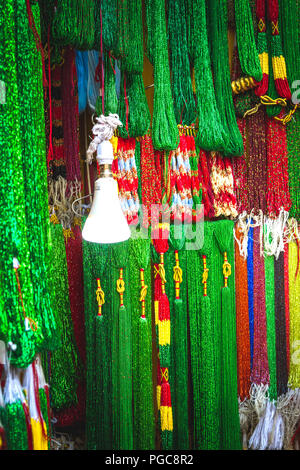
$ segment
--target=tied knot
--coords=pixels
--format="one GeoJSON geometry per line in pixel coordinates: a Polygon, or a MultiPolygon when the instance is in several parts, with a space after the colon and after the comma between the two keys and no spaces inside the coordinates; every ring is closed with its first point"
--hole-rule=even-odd
{"type": "Polygon", "coordinates": [[[140,297],[140,302],[145,301],[145,300],[147,293],[148,286],[146,285],[145,285],[141,288],[140,297]]]}
{"type": "Polygon", "coordinates": [[[125,283],[123,279],[119,278],[117,281],[117,291],[119,294],[123,294],[125,290],[125,283]]]}
{"type": "Polygon", "coordinates": [[[105,303],[105,296],[104,292],[101,287],[98,287],[96,291],[96,296],[98,305],[101,306],[105,303]]]}
{"type": "Polygon", "coordinates": [[[176,283],[182,283],[182,270],[180,266],[179,265],[175,265],[177,266],[174,266],[173,270],[174,274],[173,278],[176,283]]]}
{"type": "Polygon", "coordinates": [[[284,107],[288,105],[287,104],[286,98],[276,98],[275,100],[268,96],[268,95],[264,95],[260,97],[260,100],[263,105],[269,106],[280,105],[284,107]]]}
{"type": "Polygon", "coordinates": [[[209,269],[205,267],[203,272],[202,279],[202,283],[205,284],[207,283],[208,277],[208,273],[209,269]]]}
{"type": "Polygon", "coordinates": [[[223,267],[223,274],[225,278],[228,278],[231,274],[231,267],[230,263],[226,260],[225,262],[224,260],[223,267]]]}
{"type": "Polygon", "coordinates": [[[164,264],[159,264],[158,267],[159,265],[158,269],[155,265],[154,267],[155,271],[155,278],[159,275],[163,284],[167,283],[166,282],[165,273],[165,269],[163,265],[164,264]]]}
{"type": "Polygon", "coordinates": [[[227,254],[225,251],[224,255],[223,272],[224,277],[225,281],[224,287],[226,287],[228,286],[227,282],[228,278],[231,274],[231,266],[227,259],[227,254]]]}

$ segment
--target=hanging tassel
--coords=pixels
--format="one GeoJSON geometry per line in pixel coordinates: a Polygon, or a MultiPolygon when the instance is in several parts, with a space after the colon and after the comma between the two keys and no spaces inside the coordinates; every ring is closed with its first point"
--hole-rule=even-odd
{"type": "MultiPolygon", "coordinates": [[[[175,405],[176,420],[177,438],[177,444],[180,449],[188,449],[189,444],[188,437],[188,382],[187,371],[188,367],[187,334],[187,325],[185,307],[183,303],[184,301],[181,297],[180,287],[183,281],[183,274],[179,259],[179,254],[178,250],[174,250],[175,261],[175,265],[173,269],[174,275],[173,277],[175,290],[174,309],[174,325],[173,329],[174,333],[173,343],[174,345],[175,379],[175,405]]],[[[182,246],[186,240],[183,236],[183,240],[178,240],[182,246]]]]}
{"type": "Polygon", "coordinates": [[[288,84],[286,66],[285,59],[283,55],[281,39],[279,28],[278,18],[279,12],[279,4],[278,0],[267,0],[268,10],[268,17],[271,22],[271,34],[272,32],[271,40],[272,62],[273,71],[276,90],[281,98],[291,99],[291,92],[288,84]]]}
{"type": "Polygon", "coordinates": [[[215,399],[214,387],[212,385],[214,382],[214,360],[213,341],[212,339],[214,334],[213,317],[211,307],[211,300],[208,294],[208,281],[209,269],[207,265],[207,257],[204,253],[202,256],[203,268],[202,278],[203,294],[200,299],[200,311],[198,315],[199,332],[201,332],[200,343],[200,367],[200,376],[199,378],[201,386],[200,403],[200,416],[202,427],[201,443],[200,448],[203,449],[213,449],[214,443],[213,437],[214,433],[213,418],[210,411],[215,399]]]}
{"type": "Polygon", "coordinates": [[[256,47],[252,17],[250,5],[248,0],[245,1],[241,0],[235,0],[235,14],[237,38],[238,49],[240,62],[242,71],[247,75],[254,78],[259,83],[263,77],[259,58],[256,47]]]}
{"type": "Polygon", "coordinates": [[[152,357],[152,313],[151,309],[152,301],[150,253],[150,242],[149,238],[142,238],[141,233],[137,230],[132,236],[130,240],[129,261],[129,281],[131,305],[131,309],[132,337],[137,339],[132,344],[133,367],[132,371],[133,383],[134,449],[140,450],[153,449],[155,437],[154,403],[153,390],[152,370],[153,366],[152,357]]]}
{"type": "Polygon", "coordinates": [[[257,44],[257,48],[259,56],[260,63],[263,75],[262,80],[258,84],[258,85],[255,89],[255,94],[258,96],[262,96],[267,94],[269,83],[269,59],[267,42],[266,25],[266,21],[265,0],[256,0],[256,14],[258,27],[257,44]]]}
{"type": "Polygon", "coordinates": [[[224,282],[221,292],[221,330],[222,352],[222,410],[223,432],[223,443],[222,447],[225,449],[241,449],[237,391],[237,362],[236,339],[236,327],[234,293],[234,276],[230,276],[234,274],[233,241],[233,224],[229,221],[219,221],[214,232],[219,249],[223,256],[223,263],[222,267],[224,282]],[[229,264],[229,256],[232,261],[229,264]]]}
{"type": "Polygon", "coordinates": [[[107,413],[103,408],[105,400],[105,394],[107,385],[104,385],[105,380],[107,380],[107,371],[104,370],[108,360],[107,345],[107,327],[105,319],[105,315],[103,315],[103,306],[105,303],[105,295],[101,285],[100,278],[97,278],[97,283],[96,296],[98,307],[98,311],[95,320],[95,326],[96,348],[97,353],[96,358],[96,369],[98,372],[96,379],[98,386],[98,391],[97,404],[100,428],[98,431],[97,440],[97,449],[105,449],[105,443],[103,438],[107,424],[107,413]]]}
{"type": "Polygon", "coordinates": [[[171,401],[171,394],[169,380],[170,350],[170,339],[171,334],[170,327],[170,310],[169,301],[165,289],[165,282],[164,253],[168,250],[169,224],[160,224],[152,230],[153,244],[160,258],[160,263],[154,264],[156,283],[156,301],[158,330],[158,344],[161,378],[160,401],[160,411],[161,431],[162,447],[167,450],[172,448],[173,419],[171,401]]]}
{"type": "Polygon", "coordinates": [[[160,360],[162,364],[170,364],[170,314],[169,301],[165,291],[165,287],[164,285],[166,281],[165,277],[164,260],[163,254],[161,252],[160,257],[160,263],[156,272],[156,275],[160,276],[161,284],[161,289],[159,299],[158,331],[160,360]]]}
{"type": "Polygon", "coordinates": [[[272,431],[274,417],[276,409],[274,404],[269,401],[267,401],[264,413],[262,417],[260,418],[258,423],[249,441],[249,448],[257,450],[267,450],[269,441],[269,436],[272,431]]]}
{"type": "Polygon", "coordinates": [[[131,365],[131,324],[128,317],[128,313],[124,303],[125,282],[124,279],[124,268],[119,268],[119,277],[117,281],[117,291],[119,295],[119,327],[118,350],[119,378],[119,400],[120,425],[119,430],[120,434],[119,439],[119,448],[123,450],[130,450],[133,446],[132,423],[132,413],[131,408],[132,396],[131,365]]]}
{"type": "Polygon", "coordinates": [[[150,342],[148,320],[146,316],[146,299],[148,286],[145,284],[144,269],[140,268],[140,286],[141,288],[139,300],[141,304],[141,314],[139,318],[138,327],[137,350],[137,363],[138,385],[137,398],[138,396],[137,405],[137,415],[140,417],[139,430],[141,432],[146,443],[146,449],[150,445],[152,432],[152,429],[149,429],[149,419],[152,413],[152,403],[151,396],[149,396],[149,389],[151,382],[151,376],[149,356],[150,342]],[[146,436],[150,436],[147,440],[146,436]]]}
{"type": "Polygon", "coordinates": [[[173,419],[171,399],[171,393],[169,381],[169,369],[166,367],[160,367],[161,375],[161,385],[160,408],[160,417],[162,436],[162,445],[163,449],[168,449],[172,448],[173,419]]]}

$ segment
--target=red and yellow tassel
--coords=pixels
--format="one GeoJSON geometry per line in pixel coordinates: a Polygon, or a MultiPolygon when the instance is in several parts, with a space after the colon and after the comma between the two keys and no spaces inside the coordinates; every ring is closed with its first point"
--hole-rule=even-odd
{"type": "Polygon", "coordinates": [[[283,55],[282,47],[281,38],[279,30],[278,18],[279,14],[279,5],[278,0],[268,0],[268,16],[271,23],[271,35],[272,63],[275,85],[277,91],[280,97],[288,99],[291,99],[291,93],[287,78],[287,75],[285,59],[283,55]]]}
{"type": "Polygon", "coordinates": [[[258,28],[257,46],[261,68],[263,75],[262,81],[258,82],[258,85],[255,90],[255,94],[258,96],[262,96],[266,94],[268,90],[269,78],[269,59],[267,43],[266,26],[266,21],[265,0],[256,0],[256,12],[258,28]]]}
{"type": "Polygon", "coordinates": [[[171,393],[169,381],[170,349],[171,332],[170,323],[170,310],[169,301],[165,289],[166,280],[165,276],[164,259],[164,254],[169,248],[168,243],[169,225],[160,223],[153,229],[153,244],[160,257],[160,263],[156,263],[154,266],[155,271],[154,275],[155,291],[155,319],[157,332],[159,357],[158,364],[159,366],[157,384],[157,399],[160,416],[162,445],[163,449],[172,449],[173,418],[171,400],[171,393]]]}

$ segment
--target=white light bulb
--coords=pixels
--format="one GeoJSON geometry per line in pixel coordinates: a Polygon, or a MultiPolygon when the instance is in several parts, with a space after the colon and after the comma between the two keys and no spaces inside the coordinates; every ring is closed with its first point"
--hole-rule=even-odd
{"type": "MultiPolygon", "coordinates": [[[[82,231],[82,237],[87,241],[96,243],[107,244],[115,243],[124,241],[130,239],[130,230],[126,219],[122,210],[118,195],[118,183],[111,177],[100,178],[95,182],[93,203],[89,214],[82,231]]],[[[112,144],[108,141],[104,141],[98,146],[97,153],[97,158],[99,165],[107,164],[111,164],[113,160],[113,151],[112,144]]]]}

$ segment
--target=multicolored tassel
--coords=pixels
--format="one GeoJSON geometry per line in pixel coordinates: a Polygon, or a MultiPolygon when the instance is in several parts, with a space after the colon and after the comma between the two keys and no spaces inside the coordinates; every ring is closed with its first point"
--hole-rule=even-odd
{"type": "Polygon", "coordinates": [[[153,244],[159,257],[159,263],[154,263],[155,275],[155,309],[158,344],[160,374],[158,371],[158,381],[157,388],[160,417],[161,435],[163,449],[172,449],[173,418],[171,399],[171,392],[169,380],[170,352],[171,329],[170,320],[170,311],[169,300],[166,294],[165,285],[166,281],[165,277],[164,258],[164,254],[168,250],[169,226],[168,224],[159,223],[152,231],[153,239],[153,244]]]}

